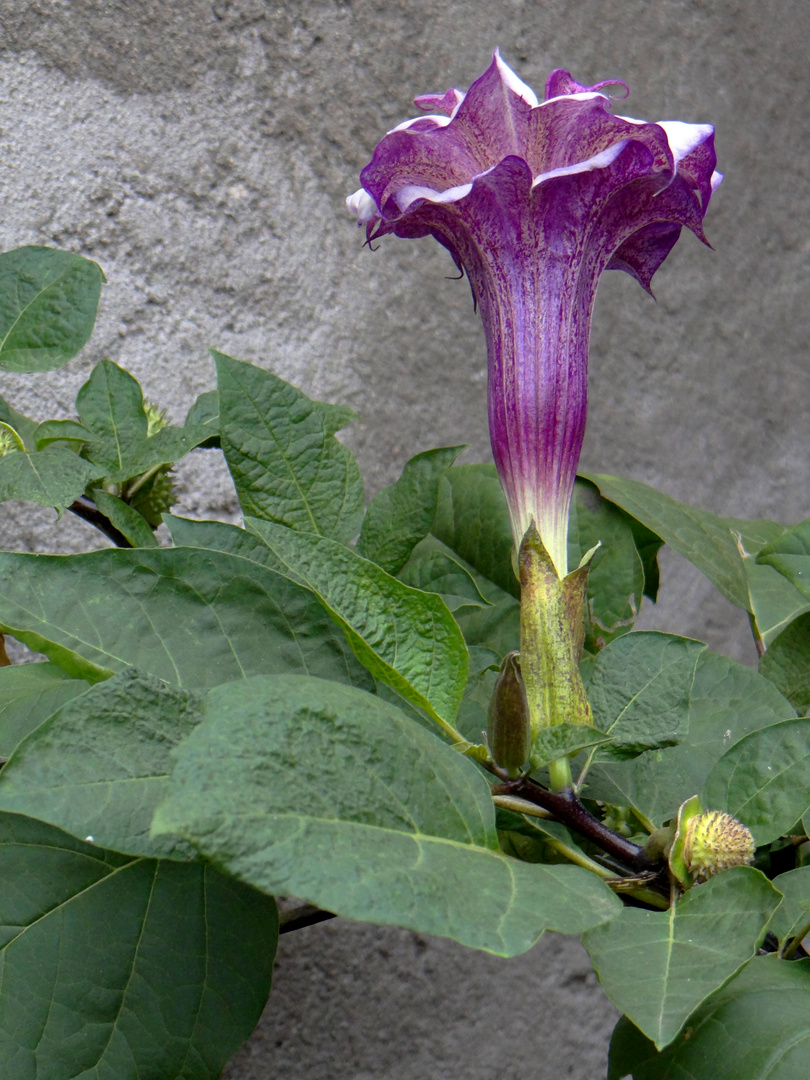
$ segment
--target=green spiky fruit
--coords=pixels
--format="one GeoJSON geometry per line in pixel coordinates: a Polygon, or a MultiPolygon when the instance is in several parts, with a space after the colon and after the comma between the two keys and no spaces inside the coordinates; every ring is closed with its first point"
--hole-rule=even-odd
{"type": "Polygon", "coordinates": [[[734,866],[751,864],[755,853],[755,844],[751,831],[728,813],[714,810],[698,814],[690,819],[687,825],[683,851],[684,862],[696,881],[704,881],[717,873],[734,866]]]}
{"type": "Polygon", "coordinates": [[[157,405],[145,398],[143,404],[144,410],[147,420],[147,437],[151,437],[168,425],[168,417],[165,411],[160,409],[157,405]]]}
{"type": "Polygon", "coordinates": [[[152,528],[157,528],[161,523],[163,513],[168,512],[177,501],[173,486],[170,469],[160,469],[151,480],[139,489],[130,504],[135,509],[143,516],[152,528]]]}

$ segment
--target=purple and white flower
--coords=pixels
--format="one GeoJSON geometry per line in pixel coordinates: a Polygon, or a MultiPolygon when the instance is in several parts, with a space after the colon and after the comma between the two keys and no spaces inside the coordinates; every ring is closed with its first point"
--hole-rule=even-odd
{"type": "Polygon", "coordinates": [[[666,121],[651,123],[613,114],[605,86],[626,84],[612,81],[586,87],[562,69],[550,73],[544,102],[495,54],[491,65],[469,90],[417,97],[416,106],[434,112],[401,123],[382,139],[361,175],[362,188],[346,201],[366,229],[368,242],[390,232],[402,237],[435,236],[467,275],[483,319],[487,343],[489,420],[493,453],[507,500],[517,547],[533,520],[561,578],[567,574],[567,521],[586,420],[588,347],[592,309],[600,272],[612,268],[626,270],[649,291],[651,279],[686,226],[705,242],[702,223],[712,193],[722,178],[715,170],[714,131],[710,125],[666,121]]]}

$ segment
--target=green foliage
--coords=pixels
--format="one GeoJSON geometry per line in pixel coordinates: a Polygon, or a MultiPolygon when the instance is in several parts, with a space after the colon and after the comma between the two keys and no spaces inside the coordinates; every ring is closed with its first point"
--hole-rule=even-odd
{"type": "Polygon", "coordinates": [[[123,1080],[134,1075],[214,1080],[256,1023],[269,991],[278,926],[274,901],[206,866],[123,856],[77,840],[51,826],[12,814],[0,814],[0,869],[4,882],[0,902],[2,984],[0,988],[0,1057],[5,1075],[20,1080],[98,1075],[123,1080]]]}
{"type": "MultiPolygon", "coordinates": [[[[656,827],[673,817],[687,795],[701,792],[712,768],[725,752],[751,732],[783,720],[795,713],[791,705],[768,681],[749,668],[715,653],[705,651],[699,654],[688,703],[687,738],[678,744],[643,754],[629,761],[599,763],[588,774],[586,794],[611,804],[630,806],[656,827]]],[[[718,809],[728,809],[724,806],[712,806],[718,809]]]]}
{"type": "Polygon", "coordinates": [[[810,1040],[810,959],[790,964],[772,957],[754,957],[721,991],[712,996],[691,1016],[687,1025],[671,1045],[661,1053],[625,1018],[619,1021],[611,1044],[609,1080],[621,1080],[630,1075],[636,1080],[763,1080],[805,1080],[807,1073],[807,1053],[810,1040]]]}
{"type": "Polygon", "coordinates": [[[596,727],[610,735],[611,742],[597,751],[597,758],[604,760],[622,759],[676,744],[688,728],[689,700],[697,662],[706,645],[690,639],[653,632],[631,634],[616,640],[599,654],[589,685],[589,694],[596,727]]]}
{"type": "MultiPolygon", "coordinates": [[[[0,397],[0,499],[24,499],[78,514],[120,548],[67,556],[0,553],[0,630],[45,655],[48,661],[0,669],[0,1062],[12,1077],[213,1080],[253,1027],[267,996],[279,925],[273,895],[296,896],[338,915],[435,934],[508,957],[529,949],[546,929],[582,934],[608,995],[627,1015],[613,1033],[611,1080],[773,1080],[805,1080],[809,978],[799,941],[810,923],[810,720],[796,715],[810,706],[810,519],[795,527],[721,517],[679,503],[639,483],[596,475],[578,479],[571,511],[568,560],[575,567],[590,550],[581,669],[595,725],[561,722],[536,733],[526,762],[498,769],[483,734],[502,657],[520,648],[520,593],[506,503],[493,465],[455,465],[461,446],[427,450],[407,462],[398,481],[374,497],[366,513],[360,468],[335,433],[357,418],[349,408],[314,401],[268,371],[214,352],[218,389],[199,396],[181,425],[173,426],[131,375],[107,359],[96,364],[77,396],[74,417],[36,422],[0,397]],[[761,656],[759,673],[708,651],[700,641],[632,629],[643,600],[659,594],[658,550],[664,541],[692,561],[729,600],[748,611],[761,656]],[[754,867],[734,867],[695,887],[687,873],[674,880],[666,860],[680,807],[700,803],[747,823],[759,844],[754,867]],[[245,527],[172,517],[174,467],[189,451],[221,448],[245,516],[245,527]],[[754,956],[769,926],[780,958],[754,956]]],[[[103,275],[96,265],[73,255],[32,247],[0,256],[0,369],[48,371],[76,354],[91,330],[103,275]]],[[[571,589],[560,619],[580,617],[571,589]]]]}
{"type": "Polygon", "coordinates": [[[334,438],[335,432],[352,420],[355,414],[321,405],[270,373],[212,350],[217,369],[222,447],[244,514],[347,542],[357,534],[363,516],[364,490],[359,468],[351,453],[334,438]]]}
{"type": "Polygon", "coordinates": [[[0,369],[18,372],[44,372],[60,367],[79,352],[92,333],[104,275],[98,265],[78,255],[49,248],[28,246],[0,254],[0,369]]]}
{"type": "Polygon", "coordinates": [[[257,678],[208,692],[202,723],[180,747],[167,801],[156,812],[154,830],[181,835],[222,868],[265,891],[292,894],[351,918],[399,925],[443,936],[502,955],[514,955],[532,947],[546,928],[575,933],[611,917],[619,906],[604,884],[576,867],[530,867],[507,859],[499,850],[488,789],[474,765],[388,704],[359,691],[319,680],[280,676],[274,679],[257,678]]]}
{"type": "Polygon", "coordinates": [[[768,644],[790,622],[808,608],[807,597],[801,597],[796,581],[790,584],[764,567],[768,560],[755,558],[762,549],[769,550],[786,531],[785,526],[769,521],[726,518],[681,503],[641,483],[597,474],[582,474],[596,485],[603,497],[616,504],[696,566],[730,602],[750,613],[760,636],[768,644]]]}
{"type": "Polygon", "coordinates": [[[748,867],[734,867],[686,894],[666,913],[627,908],[614,920],[585,934],[582,939],[607,994],[660,1050],[671,1042],[692,1012],[753,956],[782,897],[760,872],[748,867]]]}

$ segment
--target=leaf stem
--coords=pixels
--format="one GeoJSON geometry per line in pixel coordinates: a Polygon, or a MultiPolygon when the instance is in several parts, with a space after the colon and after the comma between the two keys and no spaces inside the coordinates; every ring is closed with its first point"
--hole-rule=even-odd
{"type": "Polygon", "coordinates": [[[803,940],[810,932],[810,920],[801,927],[798,933],[793,936],[787,944],[782,946],[779,951],[780,958],[787,960],[792,960],[797,951],[802,945],[803,940]]]}
{"type": "Polygon", "coordinates": [[[489,769],[505,782],[492,786],[493,796],[515,796],[552,813],[557,820],[590,841],[633,871],[640,872],[655,869],[655,865],[649,859],[642,848],[609,828],[590,813],[581,803],[572,788],[557,792],[550,792],[526,776],[511,780],[495,767],[489,769]]]}
{"type": "Polygon", "coordinates": [[[95,503],[86,496],[82,496],[70,505],[67,509],[74,514],[96,528],[109,538],[118,548],[129,548],[133,547],[129,540],[114,526],[106,516],[99,511],[95,503]]]}

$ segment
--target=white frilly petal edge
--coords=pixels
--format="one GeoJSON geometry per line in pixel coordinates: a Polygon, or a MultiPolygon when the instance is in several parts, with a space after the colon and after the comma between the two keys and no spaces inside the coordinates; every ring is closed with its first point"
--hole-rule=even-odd
{"type": "Polygon", "coordinates": [[[513,92],[533,108],[537,107],[539,103],[536,93],[502,60],[498,48],[494,53],[494,58],[502,82],[513,92]]]}
{"type": "Polygon", "coordinates": [[[435,203],[445,203],[456,202],[469,194],[473,187],[473,183],[468,183],[463,185],[455,186],[440,192],[425,186],[406,185],[395,192],[394,198],[401,212],[405,213],[416,200],[423,199],[435,203]]]}
{"type": "Polygon", "coordinates": [[[714,126],[706,124],[692,124],[680,121],[658,121],[657,125],[664,130],[677,167],[678,163],[699,145],[713,134],[714,126]]]}
{"type": "Polygon", "coordinates": [[[606,167],[613,163],[628,143],[629,139],[623,139],[618,141],[610,147],[586,160],[569,166],[561,167],[540,174],[534,179],[532,184],[533,188],[550,179],[584,172],[606,167]]]}
{"type": "MultiPolygon", "coordinates": [[[[395,132],[406,130],[414,124],[418,122],[422,123],[425,121],[433,121],[435,127],[443,127],[448,125],[451,121],[452,117],[433,114],[427,114],[406,120],[391,129],[386,133],[390,135],[395,132]]],[[[424,133],[420,131],[418,134],[424,133]]]]}
{"type": "Polygon", "coordinates": [[[375,202],[371,195],[362,188],[361,188],[346,198],[346,204],[347,210],[358,218],[358,224],[362,225],[371,221],[378,216],[378,210],[375,202]]]}

